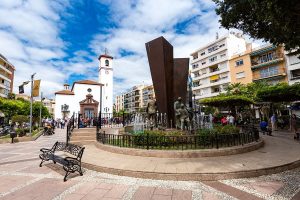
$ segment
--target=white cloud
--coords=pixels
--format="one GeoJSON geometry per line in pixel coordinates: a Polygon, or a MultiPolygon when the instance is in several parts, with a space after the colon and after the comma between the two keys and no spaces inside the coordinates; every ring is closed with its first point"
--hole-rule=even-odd
{"type": "MultiPolygon", "coordinates": [[[[30,75],[37,72],[36,79],[42,79],[41,85],[45,95],[53,96],[55,90],[60,89],[59,85],[63,83],[66,78],[65,73],[58,68],[53,62],[48,61],[52,59],[61,59],[65,54],[62,50],[65,46],[59,35],[59,26],[58,26],[60,18],[56,10],[55,6],[58,6],[58,9],[63,9],[59,6],[63,4],[48,3],[50,1],[42,0],[37,1],[33,0],[20,1],[0,0],[0,53],[9,59],[10,62],[14,64],[16,68],[14,84],[14,92],[17,92],[18,85],[30,79],[30,75]]],[[[30,93],[28,87],[25,92],[30,93]]]]}
{"type": "Polygon", "coordinates": [[[127,0],[121,4],[115,4],[113,0],[101,0],[101,2],[111,6],[111,14],[116,25],[116,27],[107,31],[107,34],[103,33],[96,35],[91,43],[91,47],[95,53],[103,51],[104,48],[108,48],[110,53],[115,57],[114,63],[115,77],[118,80],[122,80],[122,84],[114,83],[115,94],[123,92],[130,87],[137,84],[142,84],[143,81],[151,83],[150,71],[145,47],[145,43],[159,36],[164,36],[174,46],[174,57],[189,57],[189,54],[209,41],[215,38],[216,32],[225,33],[226,31],[219,29],[218,18],[214,10],[214,3],[209,0],[166,0],[162,1],[156,0],[127,0]],[[123,53],[128,52],[129,56],[123,53]]]}

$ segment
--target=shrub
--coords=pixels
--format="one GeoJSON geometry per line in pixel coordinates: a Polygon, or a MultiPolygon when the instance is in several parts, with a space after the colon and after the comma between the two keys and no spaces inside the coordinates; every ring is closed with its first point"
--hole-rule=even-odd
{"type": "Polygon", "coordinates": [[[227,125],[223,126],[219,125],[215,125],[212,129],[206,129],[208,128],[200,129],[196,132],[199,135],[203,135],[203,136],[215,134],[234,134],[239,133],[239,131],[240,129],[232,125],[227,125]]]}

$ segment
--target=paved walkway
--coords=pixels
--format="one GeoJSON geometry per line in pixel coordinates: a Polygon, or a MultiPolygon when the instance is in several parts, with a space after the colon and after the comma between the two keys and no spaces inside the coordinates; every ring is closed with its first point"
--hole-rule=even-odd
{"type": "MultiPolygon", "coordinates": [[[[300,193],[300,168],[273,175],[247,179],[237,179],[218,181],[205,182],[189,181],[168,181],[133,178],[101,173],[84,169],[84,176],[79,176],[75,175],[66,182],[63,182],[64,171],[61,166],[51,163],[45,164],[42,168],[38,167],[40,161],[38,160],[39,149],[43,147],[51,147],[56,140],[65,141],[65,133],[59,128],[54,136],[42,136],[36,141],[13,144],[0,144],[0,199],[41,199],[45,200],[50,199],[109,199],[135,199],[133,200],[168,199],[186,200],[195,199],[209,199],[207,200],[219,199],[299,199],[300,193]]],[[[87,152],[83,155],[86,156],[87,152]]]]}
{"type": "Polygon", "coordinates": [[[109,152],[100,149],[93,145],[87,145],[85,155],[83,158],[83,162],[96,166],[99,166],[100,171],[104,169],[105,172],[127,175],[130,176],[151,178],[160,177],[164,179],[183,180],[213,180],[215,175],[219,179],[223,177],[227,178],[246,177],[245,173],[249,173],[249,176],[253,176],[253,174],[261,173],[262,174],[278,172],[279,169],[274,170],[273,168],[279,166],[284,166],[291,163],[300,165],[300,147],[299,143],[289,138],[289,135],[278,135],[278,137],[263,136],[265,143],[264,147],[257,150],[241,154],[225,156],[213,157],[189,158],[169,158],[147,157],[126,155],[109,152]],[[270,169],[267,173],[265,169],[270,169]]]}

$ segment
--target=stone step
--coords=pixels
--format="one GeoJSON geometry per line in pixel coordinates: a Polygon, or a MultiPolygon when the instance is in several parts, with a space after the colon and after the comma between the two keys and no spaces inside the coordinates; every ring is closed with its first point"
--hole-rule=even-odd
{"type": "Polygon", "coordinates": [[[81,145],[86,145],[95,144],[96,142],[96,140],[71,140],[70,143],[73,144],[77,144],[83,146],[81,145]]]}
{"type": "Polygon", "coordinates": [[[96,132],[92,132],[90,133],[72,133],[72,136],[92,136],[92,135],[96,136],[96,132]]]}
{"type": "Polygon", "coordinates": [[[82,136],[77,136],[75,137],[71,137],[71,140],[94,140],[97,138],[94,136],[84,136],[86,137],[82,136]]]}

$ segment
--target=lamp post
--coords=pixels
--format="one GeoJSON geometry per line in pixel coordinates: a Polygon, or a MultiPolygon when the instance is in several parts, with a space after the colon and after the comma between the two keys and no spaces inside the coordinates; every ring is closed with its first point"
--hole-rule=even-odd
{"type": "Polygon", "coordinates": [[[31,75],[31,91],[30,106],[30,137],[32,134],[32,112],[33,98],[33,80],[36,73],[35,73],[31,75]]]}

